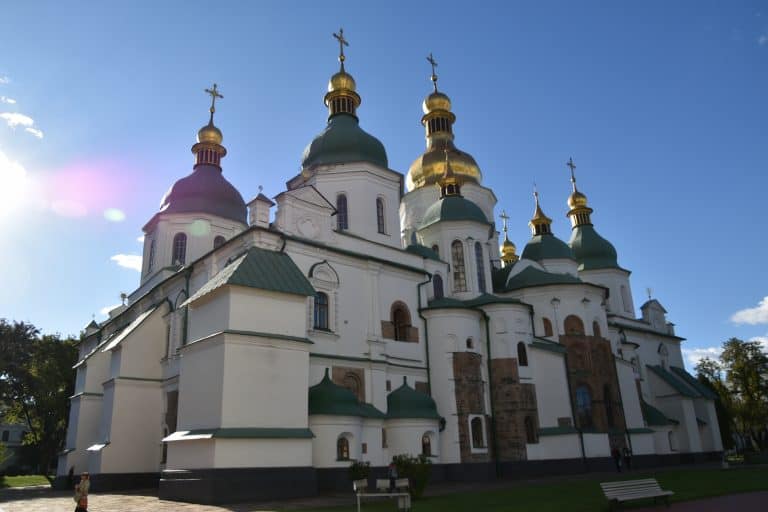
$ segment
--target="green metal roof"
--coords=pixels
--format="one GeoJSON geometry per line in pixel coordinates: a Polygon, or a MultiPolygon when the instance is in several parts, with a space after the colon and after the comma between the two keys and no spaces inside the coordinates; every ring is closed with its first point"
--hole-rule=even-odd
{"type": "Polygon", "coordinates": [[[183,305],[189,304],[224,285],[236,285],[296,295],[311,296],[315,295],[315,290],[301,271],[286,253],[252,247],[247,252],[233,261],[213,277],[205,284],[191,297],[183,305]]]}
{"type": "Polygon", "coordinates": [[[578,270],[588,270],[608,268],[620,268],[617,261],[617,254],[616,250],[612,244],[598,234],[592,224],[575,227],[572,232],[569,244],[576,260],[579,264],[578,270]]]}
{"type": "Polygon", "coordinates": [[[310,439],[315,437],[312,431],[307,428],[274,428],[252,427],[236,427],[232,428],[223,428],[195,429],[187,431],[176,431],[162,440],[168,442],[205,439],[310,439]]]}
{"type": "Polygon", "coordinates": [[[380,141],[360,128],[358,118],[350,114],[338,114],[329,118],[327,127],[305,148],[302,158],[302,168],[306,169],[316,165],[348,163],[362,161],[372,163],[384,168],[388,168],[388,160],[385,148],[380,141]]]}
{"type": "Polygon", "coordinates": [[[324,376],[321,382],[309,388],[309,400],[308,405],[309,415],[328,415],[378,418],[382,419],[386,416],[371,404],[360,403],[353,392],[332,382],[327,367],[324,376]]]}
{"type": "Polygon", "coordinates": [[[431,249],[425,246],[418,244],[412,244],[405,248],[406,251],[423,257],[424,258],[433,260],[438,261],[442,261],[437,253],[431,249]]]}
{"type": "Polygon", "coordinates": [[[718,395],[695,377],[689,373],[684,369],[679,367],[671,366],[672,372],[684,380],[688,385],[692,387],[697,391],[705,398],[712,400],[718,399],[718,395]]]}
{"type": "Polygon", "coordinates": [[[506,297],[501,297],[491,294],[484,293],[472,299],[462,300],[446,297],[430,300],[427,307],[421,308],[426,310],[433,309],[470,309],[479,307],[490,304],[515,304],[529,306],[518,299],[506,297]]]}
{"type": "Polygon", "coordinates": [[[440,419],[434,400],[429,396],[408,386],[405,376],[402,385],[387,396],[387,418],[392,419],[405,419],[409,418],[428,419],[440,419]]]}
{"type": "Polygon", "coordinates": [[[492,279],[493,291],[498,292],[504,291],[506,284],[507,279],[510,273],[514,267],[516,263],[510,263],[501,268],[492,267],[491,271],[492,273],[492,279]]]}
{"type": "Polygon", "coordinates": [[[676,421],[666,417],[663,412],[647,403],[641,398],[640,402],[642,415],[647,425],[652,426],[665,426],[678,423],[676,421]]]}
{"type": "Polygon", "coordinates": [[[540,262],[547,259],[574,259],[573,253],[570,247],[564,242],[552,234],[545,234],[543,235],[534,235],[525,246],[521,258],[540,262]]]}
{"type": "Polygon", "coordinates": [[[437,222],[452,221],[471,221],[489,225],[488,219],[480,208],[473,202],[461,196],[445,196],[434,203],[426,210],[419,229],[425,228],[437,222]]]}
{"type": "Polygon", "coordinates": [[[579,284],[583,283],[580,279],[569,274],[553,273],[548,272],[529,266],[509,279],[505,285],[504,291],[508,291],[531,287],[552,285],[565,284],[579,284]]]}
{"type": "Polygon", "coordinates": [[[538,430],[539,436],[549,436],[566,435],[578,433],[578,431],[575,427],[569,426],[560,426],[556,427],[543,427],[538,430]]]}
{"type": "Polygon", "coordinates": [[[694,388],[688,384],[679,377],[665,369],[659,365],[646,365],[646,367],[659,377],[681,395],[688,398],[699,398],[703,396],[694,388]]]}

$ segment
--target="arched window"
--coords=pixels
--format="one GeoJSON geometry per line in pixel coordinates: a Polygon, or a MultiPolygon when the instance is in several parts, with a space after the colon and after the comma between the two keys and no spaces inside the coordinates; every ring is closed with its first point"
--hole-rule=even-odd
{"type": "Polygon", "coordinates": [[[537,440],[535,426],[533,418],[530,416],[526,416],[524,420],[525,431],[526,435],[526,442],[529,444],[533,444],[538,442],[537,440]]]}
{"type": "Polygon", "coordinates": [[[668,349],[664,343],[660,343],[658,348],[658,352],[661,366],[665,369],[669,368],[668,367],[668,349]]]}
{"type": "Polygon", "coordinates": [[[484,269],[483,256],[482,245],[478,242],[476,242],[474,247],[475,251],[476,264],[477,270],[477,275],[479,291],[482,293],[486,293],[486,278],[484,269]]]}
{"type": "Polygon", "coordinates": [[[434,253],[439,256],[439,247],[437,244],[433,244],[431,248],[434,253]]]}
{"type": "Polygon", "coordinates": [[[355,373],[351,372],[347,372],[344,376],[342,380],[342,386],[348,389],[353,392],[358,399],[361,399],[362,391],[362,383],[359,376],[355,373]]]}
{"type": "Polygon", "coordinates": [[[178,233],[174,236],[173,243],[172,260],[172,264],[185,264],[186,252],[187,238],[186,234],[182,233],[178,233]]]}
{"type": "Polygon", "coordinates": [[[337,460],[341,461],[345,461],[350,459],[349,445],[349,440],[343,435],[338,438],[337,443],[337,460]]]}
{"type": "Polygon", "coordinates": [[[566,317],[564,323],[565,331],[566,335],[585,335],[584,325],[582,321],[578,316],[574,315],[570,315],[566,317]]]}
{"type": "Polygon", "coordinates": [[[214,249],[218,248],[223,245],[226,241],[225,237],[220,235],[214,238],[214,242],[213,245],[214,249]]]}
{"type": "Polygon", "coordinates": [[[329,302],[328,295],[323,292],[317,292],[315,296],[314,305],[314,328],[321,330],[329,330],[329,302]]]}
{"type": "Polygon", "coordinates": [[[593,321],[592,327],[593,329],[593,336],[597,337],[601,337],[601,331],[599,323],[597,321],[593,321]]]}
{"type": "Polygon", "coordinates": [[[613,407],[610,389],[609,385],[604,385],[603,390],[603,397],[608,427],[614,427],[615,425],[613,411],[613,407]]]}
{"type": "Polygon", "coordinates": [[[441,276],[438,274],[433,275],[433,294],[435,299],[439,299],[444,297],[443,281],[441,276]]]}
{"type": "Polygon", "coordinates": [[[397,303],[392,307],[391,314],[391,319],[394,329],[394,339],[398,341],[409,341],[408,336],[411,325],[410,315],[406,306],[401,303],[397,303]]]}
{"type": "Polygon", "coordinates": [[[475,417],[471,420],[470,425],[472,444],[473,448],[485,448],[483,427],[483,423],[481,417],[475,417]]]}
{"type": "Polygon", "coordinates": [[[580,385],[576,390],[576,415],[579,426],[583,428],[592,426],[592,401],[590,389],[585,385],[580,385]]]}
{"type": "Polygon", "coordinates": [[[451,244],[453,275],[454,292],[462,292],[466,291],[466,280],[464,255],[462,241],[456,240],[451,244]]]}
{"type": "Polygon", "coordinates": [[[425,433],[422,437],[422,455],[429,457],[432,455],[431,446],[431,441],[430,437],[428,433],[425,433]]]}
{"type": "Polygon", "coordinates": [[[528,366],[527,353],[525,343],[521,341],[517,345],[518,366],[528,366]]]}
{"type": "Polygon", "coordinates": [[[473,339],[470,337],[466,339],[465,344],[466,348],[470,350],[474,349],[474,346],[473,339]]]}
{"type": "Polygon", "coordinates": [[[553,329],[551,321],[548,318],[544,317],[542,319],[544,330],[544,335],[545,337],[549,337],[553,336],[553,329]]]}
{"type": "Polygon", "coordinates": [[[337,230],[343,230],[348,229],[348,220],[347,197],[343,194],[339,194],[336,199],[337,221],[337,230]]]}
{"type": "Polygon", "coordinates": [[[156,243],[154,237],[150,242],[149,253],[148,257],[147,272],[149,272],[153,269],[154,265],[155,256],[156,248],[156,243]]]}
{"type": "Polygon", "coordinates": [[[376,209],[377,223],[378,233],[382,234],[386,234],[385,228],[384,207],[384,199],[380,197],[376,199],[376,209]]]}
{"type": "Polygon", "coordinates": [[[623,305],[624,312],[631,312],[630,297],[626,285],[621,285],[620,289],[621,297],[623,305]]]}

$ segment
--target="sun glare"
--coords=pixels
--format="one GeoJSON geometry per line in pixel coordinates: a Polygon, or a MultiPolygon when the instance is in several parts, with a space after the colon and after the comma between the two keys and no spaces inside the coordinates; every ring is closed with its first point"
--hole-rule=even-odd
{"type": "Polygon", "coordinates": [[[0,221],[9,218],[14,212],[18,210],[29,197],[30,181],[25,168],[18,162],[12,160],[4,153],[0,150],[0,221]]]}

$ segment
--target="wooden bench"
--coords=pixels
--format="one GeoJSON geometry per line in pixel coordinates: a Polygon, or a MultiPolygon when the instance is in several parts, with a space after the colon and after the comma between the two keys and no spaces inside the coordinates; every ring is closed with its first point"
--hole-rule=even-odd
{"type": "Polygon", "coordinates": [[[376,497],[397,498],[398,510],[405,511],[410,511],[411,507],[411,498],[409,490],[409,482],[407,478],[395,479],[395,488],[390,491],[390,483],[389,479],[377,479],[375,491],[368,491],[367,487],[368,483],[366,479],[356,480],[353,483],[353,489],[356,495],[357,511],[360,512],[361,508],[361,498],[368,497],[376,497]]]}
{"type": "Polygon", "coordinates": [[[653,498],[655,505],[658,498],[664,498],[666,505],[669,506],[669,496],[673,495],[673,492],[661,489],[659,484],[654,478],[648,479],[608,482],[602,483],[600,485],[604,494],[609,501],[612,509],[616,506],[620,506],[623,502],[642,499],[653,498]]]}

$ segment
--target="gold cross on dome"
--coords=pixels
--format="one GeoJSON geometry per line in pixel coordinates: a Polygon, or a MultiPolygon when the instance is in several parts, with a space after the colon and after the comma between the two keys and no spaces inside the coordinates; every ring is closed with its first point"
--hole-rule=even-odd
{"type": "Polygon", "coordinates": [[[576,181],[575,180],[574,171],[576,167],[571,157],[569,160],[566,164],[566,166],[570,168],[572,180],[576,181]]]}
{"type": "Polygon", "coordinates": [[[433,81],[434,89],[436,93],[437,91],[437,80],[438,78],[436,74],[436,69],[437,65],[438,65],[433,56],[431,52],[427,58],[427,61],[431,64],[432,70],[431,80],[433,81]]]}
{"type": "Polygon", "coordinates": [[[506,235],[507,231],[507,222],[510,217],[506,214],[505,210],[502,210],[500,217],[503,221],[503,231],[506,235]]]}
{"type": "Polygon", "coordinates": [[[332,33],[333,37],[339,42],[340,51],[339,60],[343,66],[345,58],[344,51],[344,46],[349,46],[349,42],[344,38],[343,32],[343,28],[339,28],[339,33],[332,33]]]}
{"type": "Polygon", "coordinates": [[[223,99],[223,95],[219,93],[216,82],[214,83],[212,89],[205,89],[204,92],[210,95],[212,99],[210,110],[211,115],[215,112],[215,102],[217,97],[223,99]]]}

